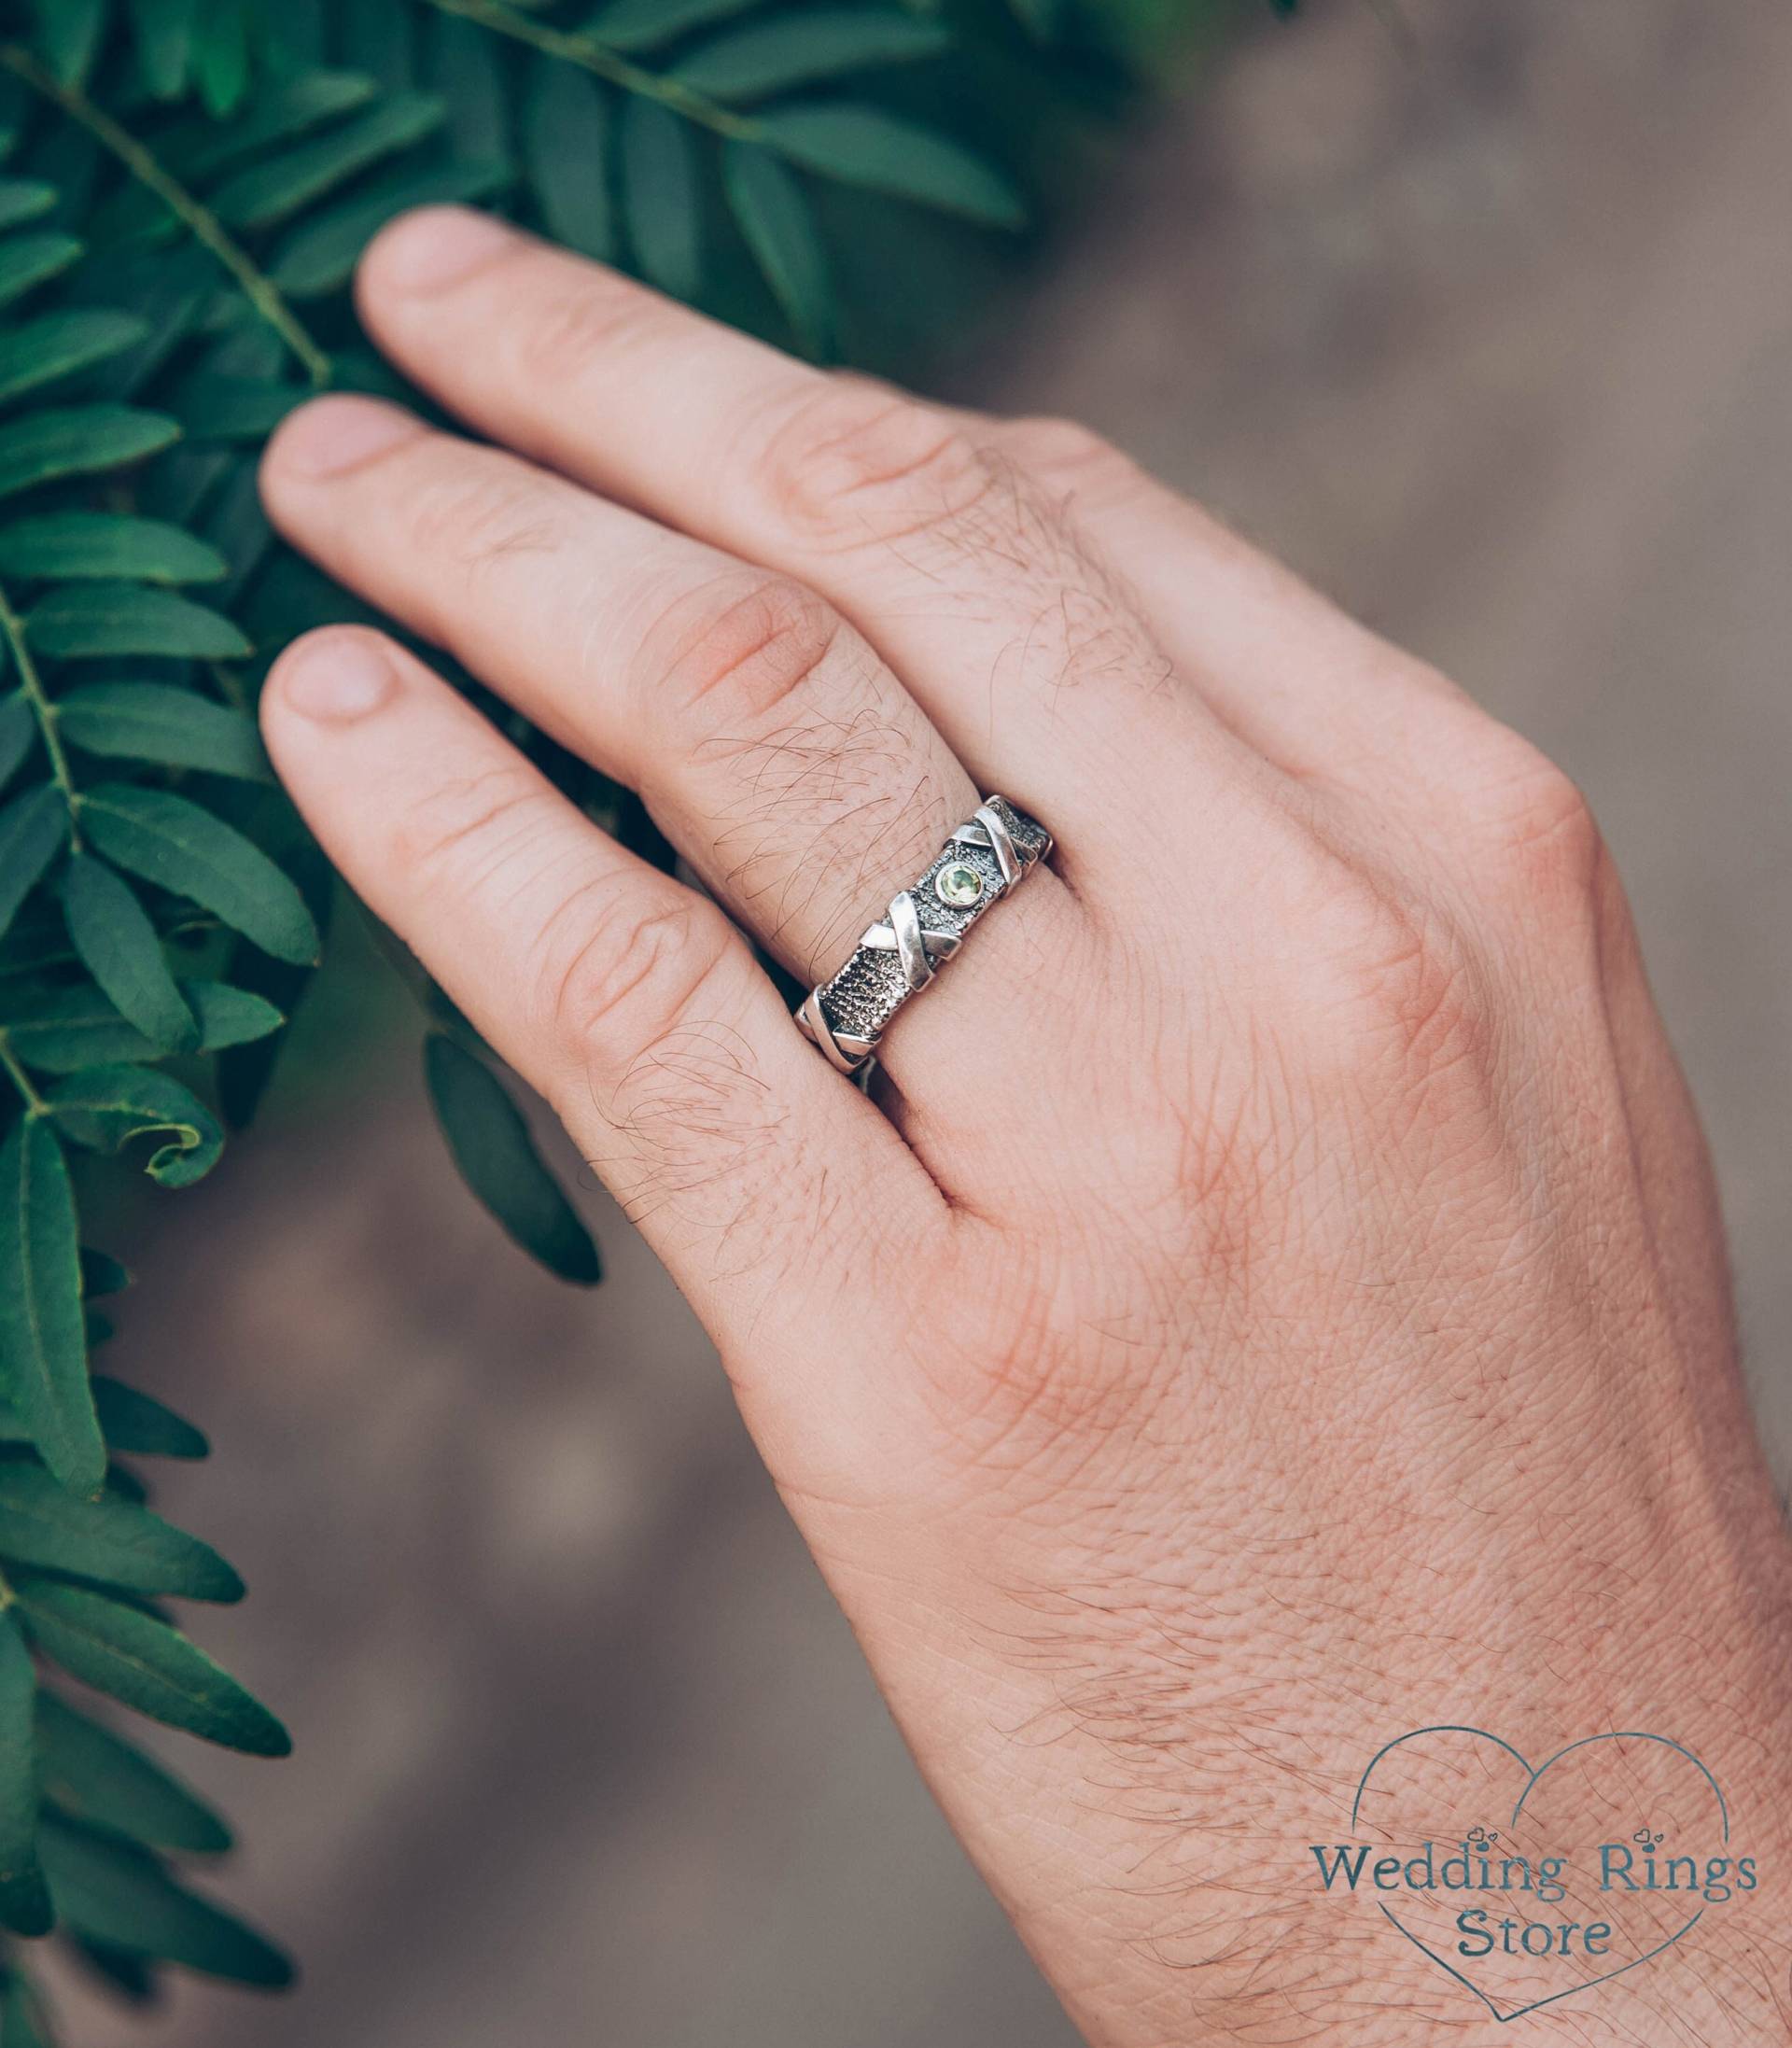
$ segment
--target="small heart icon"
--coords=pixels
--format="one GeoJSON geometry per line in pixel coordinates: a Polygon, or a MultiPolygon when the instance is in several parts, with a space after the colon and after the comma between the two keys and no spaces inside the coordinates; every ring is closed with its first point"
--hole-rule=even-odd
{"type": "Polygon", "coordinates": [[[1409,1731],[1379,1751],[1363,1773],[1352,1811],[1351,1835],[1368,1843],[1350,1888],[1371,1899],[1393,1936],[1410,1943],[1504,2023],[1624,1976],[1677,1944],[1699,1924],[1711,1895],[1720,1897],[1729,1831],[1727,1804],[1713,1774],[1692,1752],[1667,1737],[1631,1730],[1581,1738],[1533,1765],[1515,1746],[1478,1727],[1441,1725],[1409,1731]]]}

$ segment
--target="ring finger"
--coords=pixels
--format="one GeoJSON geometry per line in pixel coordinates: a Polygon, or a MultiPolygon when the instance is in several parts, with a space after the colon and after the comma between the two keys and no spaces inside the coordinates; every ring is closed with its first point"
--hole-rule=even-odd
{"type": "MultiPolygon", "coordinates": [[[[273,516],[288,537],[344,582],[457,658],[562,742],[642,793],[670,839],[742,920],[806,981],[829,976],[897,891],[917,877],[955,826],[972,816],[981,793],[907,691],[852,628],[808,589],[656,525],[511,456],[434,432],[400,410],[363,399],[319,400],[289,420],[268,453],[262,489],[273,516]]],[[[977,1009],[1020,1001],[1044,961],[1057,972],[1084,936],[1074,900],[1048,872],[981,930],[951,978],[959,998],[948,1017],[938,997],[891,1032],[885,1058],[899,1088],[925,1071],[932,1106],[943,1108],[937,1077],[957,1068],[928,1050],[977,1009]]]]}

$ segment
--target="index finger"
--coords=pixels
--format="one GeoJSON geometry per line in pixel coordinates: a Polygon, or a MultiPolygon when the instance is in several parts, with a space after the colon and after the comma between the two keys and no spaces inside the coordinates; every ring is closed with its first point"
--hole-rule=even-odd
{"type": "Polygon", "coordinates": [[[260,711],[271,755],[315,834],[360,898],[413,948],[494,1046],[549,1100],[723,1344],[765,1295],[802,1295],[831,1260],[842,1195],[869,1198],[900,1239],[943,1210],[937,1189],[889,1123],[805,1044],[742,939],[711,904],[622,848],[585,818],[467,702],[395,643],[366,630],[327,627],[294,643],[272,670],[260,711]],[[805,1285],[791,1286],[787,1262],[800,1244],[805,1285]]]}

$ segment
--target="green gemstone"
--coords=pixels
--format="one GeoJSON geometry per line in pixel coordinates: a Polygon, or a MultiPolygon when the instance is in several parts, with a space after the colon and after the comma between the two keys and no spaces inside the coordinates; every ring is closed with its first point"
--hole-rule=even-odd
{"type": "Polygon", "coordinates": [[[977,869],[959,860],[946,864],[935,876],[933,888],[940,901],[950,908],[964,909],[975,905],[984,892],[984,878],[977,869]]]}

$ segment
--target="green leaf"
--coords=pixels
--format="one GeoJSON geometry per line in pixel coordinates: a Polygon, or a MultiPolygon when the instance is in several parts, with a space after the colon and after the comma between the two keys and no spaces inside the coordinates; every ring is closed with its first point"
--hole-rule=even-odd
{"type": "Polygon", "coordinates": [[[190,1185],[212,1169],[220,1155],[224,1137],[215,1118],[194,1094],[171,1076],[152,1068],[119,1063],[91,1067],[52,1084],[44,1098],[58,1124],[77,1144],[104,1153],[116,1153],[132,1141],[147,1136],[160,1140],[145,1169],[160,1185],[175,1188],[190,1185]]]}
{"type": "Polygon", "coordinates": [[[170,792],[110,782],[85,792],[81,807],[82,829],[99,849],[120,867],[195,902],[273,956],[300,965],[316,959],[319,943],[315,923],[293,882],[251,841],[198,805],[170,792]]]}
{"type": "Polygon", "coordinates": [[[37,722],[30,703],[21,692],[15,692],[0,701],[0,789],[4,789],[30,753],[37,735],[37,722]]]}
{"type": "Polygon", "coordinates": [[[228,456],[221,484],[206,511],[205,538],[225,552],[230,563],[229,576],[218,600],[234,603],[265,557],[274,550],[276,540],[259,500],[257,449],[252,456],[234,453],[228,456]]]}
{"type": "Polygon", "coordinates": [[[50,1901],[35,1851],[39,1803],[38,1761],[35,1733],[35,1676],[29,1649],[10,1613],[0,1610],[0,1924],[17,1934],[35,1936],[48,1932],[53,1921],[50,1901]]]}
{"type": "Polygon", "coordinates": [[[15,1564],[98,1581],[124,1591],[223,1603],[240,1601],[245,1589],[239,1576],[210,1546],[166,1522],[145,1508],[107,1494],[95,1501],[77,1501],[35,1462],[0,1463],[0,1557],[15,1564]]]}
{"type": "MultiPolygon", "coordinates": [[[[158,154],[166,168],[189,188],[248,160],[264,158],[272,145],[291,140],[364,105],[376,94],[375,80],[358,73],[313,70],[261,91],[243,114],[223,123],[207,118],[188,124],[158,142],[158,154]]],[[[100,209],[94,228],[121,240],[151,231],[173,231],[179,223],[144,186],[127,185],[100,209]]]]}
{"type": "Polygon", "coordinates": [[[0,942],[0,978],[22,979],[39,973],[67,966],[73,960],[58,908],[53,904],[42,901],[30,906],[0,942]]]}
{"type": "Polygon", "coordinates": [[[217,1855],[231,1847],[230,1828],[207,1803],[152,1758],[49,1691],[38,1691],[35,1731],[42,1766],[44,1796],[77,1819],[120,1833],[150,1848],[177,1853],[217,1855]]]}
{"type": "Polygon", "coordinates": [[[495,46],[490,31],[476,21],[443,12],[433,17],[426,82],[441,96],[447,111],[447,142],[455,158],[503,161],[510,157],[511,116],[508,72],[501,46],[495,46]]]}
{"type": "Polygon", "coordinates": [[[200,1648],[157,1616],[89,1589],[27,1577],[15,1589],[26,1628],[39,1649],[72,1676],[144,1714],[223,1746],[258,1755],[282,1756],[290,1752],[290,1738],[275,1718],[200,1648]]]}
{"type": "Polygon", "coordinates": [[[1070,11],[1070,0],[1009,0],[1010,10],[1027,31],[1041,42],[1052,42],[1064,32],[1070,11]]]}
{"type": "Polygon", "coordinates": [[[20,179],[0,179],[0,230],[8,229],[38,217],[55,207],[59,195],[55,186],[38,181],[20,179]]]}
{"type": "Polygon", "coordinates": [[[187,179],[207,179],[236,163],[264,157],[271,146],[289,141],[362,107],[378,94],[377,81],[358,70],[306,70],[289,80],[273,81],[240,116],[223,125],[209,121],[196,125],[192,146],[178,156],[177,168],[187,179]]]}
{"type": "Polygon", "coordinates": [[[76,1209],[67,1166],[56,1136],[44,1117],[24,1115],[0,1146],[0,1390],[23,1422],[46,1464],[64,1486],[84,1496],[97,1494],[105,1476],[105,1455],[88,1382],[76,1209]]]}
{"type": "Polygon", "coordinates": [[[61,410],[38,410],[0,428],[0,497],[58,478],[105,471],[157,452],[179,437],[179,424],[166,415],[119,405],[96,405],[61,410]]]}
{"type": "Polygon", "coordinates": [[[617,241],[610,181],[612,96],[596,79],[572,64],[541,57],[533,69],[531,104],[522,134],[527,171],[540,205],[543,223],[552,238],[581,253],[607,262],[615,259],[617,241]]]}
{"type": "Polygon", "coordinates": [[[79,959],[123,1017],[161,1054],[192,1049],[198,1045],[198,1027],[169,970],[160,936],[134,892],[121,877],[90,854],[72,855],[63,884],[63,909],[71,941],[79,959]]]}
{"type": "Polygon", "coordinates": [[[344,61],[371,75],[385,90],[398,90],[415,81],[415,23],[410,8],[359,4],[343,9],[338,35],[344,61]]]}
{"type": "Polygon", "coordinates": [[[131,1284],[131,1274],[119,1261],[94,1248],[82,1246],[79,1255],[82,1293],[85,1299],[100,1298],[122,1291],[131,1284]]]}
{"type": "Polygon", "coordinates": [[[828,103],[767,108],[754,121],[761,140],[800,164],[829,176],[959,215],[981,224],[1015,230],[1025,224],[1026,207],[1018,190],[1007,177],[954,141],[897,116],[871,106],[828,103]]]}
{"type": "Polygon", "coordinates": [[[154,1857],[128,1844],[46,1816],[42,1829],[41,1854],[59,1920],[85,1937],[134,1955],[179,1963],[208,1975],[269,1989],[287,1985],[294,1974],[289,1959],[254,1929],[175,1883],[154,1857]]]}
{"type": "Polygon", "coordinates": [[[185,88],[192,57],[198,0],[130,0],[130,10],[139,68],[151,97],[165,100],[178,98],[185,88]]]}
{"type": "Polygon", "coordinates": [[[9,1048],[25,1066],[54,1073],[72,1073],[90,1066],[107,1062],[152,1060],[158,1057],[158,1047],[124,1019],[98,988],[79,986],[55,990],[34,1001],[31,1011],[4,1026],[9,1048]]]}
{"type": "Polygon", "coordinates": [[[447,1036],[437,1033],[426,1039],[426,1074],[435,1112],[455,1161],[469,1186],[517,1244],[559,1276],[580,1284],[594,1284],[601,1276],[596,1246],[539,1154],[521,1114],[489,1068],[447,1036]]]}
{"type": "Polygon", "coordinates": [[[47,655],[60,657],[164,656],[213,660],[241,659],[254,650],[227,616],[165,589],[120,582],[62,585],[49,591],[29,614],[25,627],[34,646],[47,655]]]}
{"type": "MultiPolygon", "coordinates": [[[[265,1038],[260,1043],[237,1046],[220,1054],[216,1070],[219,1105],[228,1123],[240,1129],[252,1120],[273,1076],[280,1053],[280,1043],[265,1038]]],[[[273,960],[245,946],[239,948],[231,967],[231,977],[290,1016],[311,984],[313,970],[273,960]]],[[[327,930],[334,905],[335,874],[315,842],[295,848],[288,867],[321,930],[327,930]]]]}
{"type": "Polygon", "coordinates": [[[622,119],[621,163],[623,209],[630,241],[641,271],[649,281],[670,295],[687,301],[696,297],[702,278],[701,210],[695,153],[689,123],[651,100],[634,95],[624,104],[622,119]]]}
{"type": "Polygon", "coordinates": [[[805,354],[823,360],[833,352],[836,316],[823,246],[808,203],[796,178],[779,160],[758,146],[728,141],[722,154],[723,188],[731,211],[775,298],[805,354]]]}
{"type": "Polygon", "coordinates": [[[199,1460],[209,1456],[209,1441],[202,1431],[156,1399],[108,1376],[93,1375],[91,1382],[96,1410],[108,1449],[115,1453],[144,1456],[164,1456],[183,1460],[199,1460]]]}
{"type": "MultiPolygon", "coordinates": [[[[139,2009],[152,2005],[162,1993],[158,1966],[144,1958],[132,1956],[115,1947],[71,1932],[65,1937],[76,1959],[97,1976],[108,1992],[139,2009]]],[[[4,2037],[0,2037],[0,2048],[5,2048],[4,2037]]]]}
{"type": "Polygon", "coordinates": [[[38,43],[49,70],[64,84],[80,84],[95,59],[105,26],[108,0],[35,0],[35,10],[39,20],[38,43]]]}
{"type": "Polygon", "coordinates": [[[688,88],[721,101],[741,102],[857,70],[878,68],[934,57],[951,47],[953,35],[943,21],[884,9],[843,8],[775,15],[726,31],[679,61],[671,74],[688,88]]]}
{"type": "Polygon", "coordinates": [[[613,0],[587,23],[587,31],[595,39],[611,49],[624,51],[651,49],[698,26],[745,12],[759,0],[613,0]]]}
{"type": "MultiPolygon", "coordinates": [[[[35,996],[29,1012],[3,1026],[13,1055],[27,1066],[49,1073],[69,1074],[95,1065],[154,1060],[158,1048],[122,1017],[99,989],[83,984],[35,996]]],[[[285,1018],[273,1003],[246,989],[214,981],[184,979],[176,984],[199,1023],[199,1050],[210,1052],[252,1043],[279,1029],[285,1018]]],[[[90,1282],[85,1291],[91,1295],[97,1291],[90,1282]]]]}
{"type": "Polygon", "coordinates": [[[77,309],[48,313],[0,332],[0,402],[100,363],[142,342],[149,331],[147,323],[137,316],[105,309],[77,309]]]}
{"type": "Polygon", "coordinates": [[[56,787],[46,783],[10,801],[0,812],[0,933],[4,933],[60,848],[66,831],[67,816],[64,801],[56,787]]]}
{"type": "Polygon", "coordinates": [[[169,523],[125,513],[76,510],[28,516],[0,529],[0,576],[26,579],[134,580],[161,583],[203,582],[222,579],[228,568],[222,554],[181,527],[169,523]]]}
{"type": "Polygon", "coordinates": [[[7,304],[67,269],[82,254],[82,243],[67,234],[53,231],[11,237],[0,245],[0,305],[7,304]]]}
{"type": "Polygon", "coordinates": [[[248,88],[250,74],[249,29],[250,10],[245,0],[210,0],[193,53],[193,66],[201,98],[208,112],[219,119],[236,110],[248,88]]]}
{"type": "Polygon", "coordinates": [[[30,1981],[21,1974],[14,1974],[0,1995],[0,2048],[56,2048],[45,2009],[30,1981]]]}
{"type": "Polygon", "coordinates": [[[363,250],[378,231],[400,213],[423,204],[461,203],[485,198],[510,184],[513,174],[508,164],[493,161],[454,163],[405,171],[297,228],[282,246],[270,273],[273,283],[290,297],[306,298],[335,291],[347,283],[363,250]]]}
{"type": "Polygon", "coordinates": [[[147,682],[109,681],[83,685],[62,698],[57,705],[58,722],[64,737],[90,753],[136,759],[258,781],[269,780],[271,773],[254,720],[245,711],[175,686],[147,682]]]}
{"type": "Polygon", "coordinates": [[[262,440],[289,413],[314,394],[307,388],[288,383],[256,378],[226,376],[202,371],[184,385],[169,400],[189,442],[262,440]]]}
{"type": "Polygon", "coordinates": [[[273,1003],[253,991],[213,980],[189,980],[180,984],[199,1020],[202,1051],[217,1051],[255,1042],[280,1029],[287,1019],[273,1003]]]}
{"type": "Polygon", "coordinates": [[[231,226],[261,228],[279,223],[386,156],[413,145],[441,124],[446,112],[440,99],[424,93],[399,92],[323,136],[238,172],[217,193],[212,203],[218,217],[231,226]]]}

